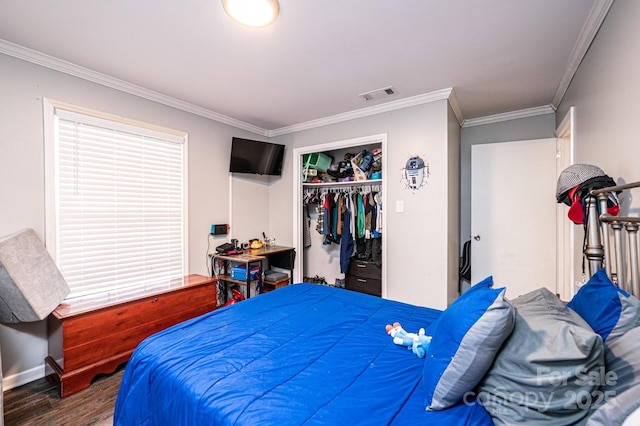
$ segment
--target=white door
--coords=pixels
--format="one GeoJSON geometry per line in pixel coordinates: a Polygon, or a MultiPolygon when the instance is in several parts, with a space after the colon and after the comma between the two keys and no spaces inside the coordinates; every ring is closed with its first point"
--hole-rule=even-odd
{"type": "Polygon", "coordinates": [[[472,231],[471,262],[472,285],[492,274],[495,288],[507,287],[507,297],[511,299],[543,286],[556,293],[556,202],[555,198],[556,182],[556,139],[535,140],[472,145],[471,196],[471,227],[472,231]]]}

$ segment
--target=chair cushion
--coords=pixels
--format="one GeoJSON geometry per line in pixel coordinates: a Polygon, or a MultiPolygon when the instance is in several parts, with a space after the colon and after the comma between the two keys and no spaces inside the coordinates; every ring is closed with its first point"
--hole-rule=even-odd
{"type": "Polygon", "coordinates": [[[64,278],[33,229],[26,229],[0,240],[0,322],[5,323],[28,322],[38,321],[46,318],[60,303],[69,294],[70,290],[64,278]]]}

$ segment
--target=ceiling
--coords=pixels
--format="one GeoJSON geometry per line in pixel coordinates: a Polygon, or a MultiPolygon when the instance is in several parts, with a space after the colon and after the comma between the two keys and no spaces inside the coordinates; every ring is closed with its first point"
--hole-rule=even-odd
{"type": "Polygon", "coordinates": [[[238,25],[225,14],[219,0],[0,0],[0,52],[15,56],[270,136],[295,128],[368,111],[426,101],[436,94],[450,94],[456,114],[464,126],[492,116],[556,108],[613,0],[341,0],[280,0],[280,16],[273,25],[259,30],[238,25]],[[397,94],[366,102],[357,95],[392,85],[397,94]]]}

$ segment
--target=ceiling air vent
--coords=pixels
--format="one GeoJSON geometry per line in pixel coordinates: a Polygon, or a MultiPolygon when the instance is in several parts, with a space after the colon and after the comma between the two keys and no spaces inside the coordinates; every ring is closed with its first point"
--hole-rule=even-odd
{"type": "Polygon", "coordinates": [[[393,95],[397,93],[395,89],[391,86],[360,94],[359,97],[366,101],[377,99],[393,95]]]}

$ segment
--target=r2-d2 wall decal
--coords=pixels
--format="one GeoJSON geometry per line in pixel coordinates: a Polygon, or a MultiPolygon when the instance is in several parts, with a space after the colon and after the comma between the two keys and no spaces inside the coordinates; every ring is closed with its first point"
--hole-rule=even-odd
{"type": "Polygon", "coordinates": [[[406,187],[414,191],[419,189],[426,183],[426,179],[429,175],[429,167],[420,156],[412,156],[407,161],[403,173],[402,180],[405,181],[406,187]]]}

